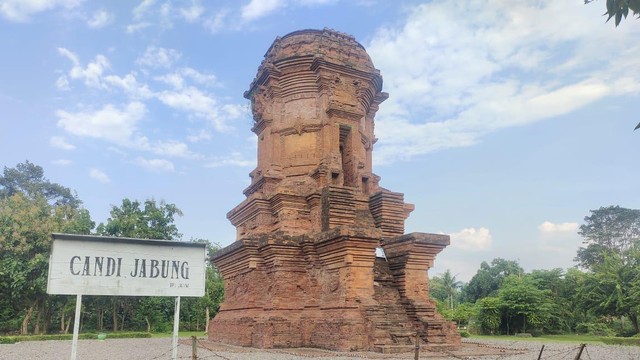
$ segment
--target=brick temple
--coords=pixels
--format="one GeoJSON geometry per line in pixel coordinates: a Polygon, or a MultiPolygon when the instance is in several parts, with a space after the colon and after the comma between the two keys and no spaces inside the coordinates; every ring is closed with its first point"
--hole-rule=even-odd
{"type": "Polygon", "coordinates": [[[297,31],[276,39],[267,52],[245,97],[251,100],[254,122],[252,130],[258,137],[257,166],[250,174],[252,184],[243,191],[247,198],[226,215],[237,230],[237,241],[213,255],[212,260],[224,279],[225,297],[218,314],[209,324],[209,339],[232,344],[262,348],[287,347],[312,347],[348,351],[357,350],[394,351],[409,348],[417,335],[424,346],[461,343],[455,326],[441,317],[429,297],[427,270],[433,265],[434,257],[450,243],[447,235],[420,233],[404,234],[404,222],[415,206],[404,202],[404,194],[387,190],[379,186],[380,177],[372,173],[372,150],[375,143],[374,118],[379,106],[389,95],[382,91],[382,78],[364,49],[352,36],[326,29],[297,31]],[[375,256],[378,247],[384,248],[385,257],[375,256]]]}

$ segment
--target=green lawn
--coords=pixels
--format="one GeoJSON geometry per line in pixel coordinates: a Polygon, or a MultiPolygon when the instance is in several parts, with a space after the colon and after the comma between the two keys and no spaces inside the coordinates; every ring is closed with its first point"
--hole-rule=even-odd
{"type": "Polygon", "coordinates": [[[562,343],[574,343],[581,344],[579,343],[592,344],[603,344],[599,337],[601,336],[585,335],[563,334],[565,335],[544,335],[537,337],[527,337],[505,336],[506,335],[498,336],[472,335],[469,339],[485,339],[494,340],[515,341],[513,340],[522,341],[547,342],[562,343]]]}

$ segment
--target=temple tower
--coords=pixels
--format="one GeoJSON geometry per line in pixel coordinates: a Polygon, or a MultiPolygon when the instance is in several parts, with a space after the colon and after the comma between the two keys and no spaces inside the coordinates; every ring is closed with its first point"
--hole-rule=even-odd
{"type": "Polygon", "coordinates": [[[257,167],[250,173],[251,185],[243,191],[247,198],[226,215],[237,230],[237,241],[214,255],[212,259],[225,280],[225,298],[218,315],[210,322],[209,337],[214,340],[253,347],[318,347],[341,350],[387,350],[407,347],[417,332],[425,345],[457,344],[460,340],[454,326],[440,318],[428,296],[427,270],[432,266],[436,254],[449,244],[449,236],[419,233],[404,235],[404,222],[414,206],[404,202],[403,195],[379,187],[379,177],[372,172],[372,149],[375,142],[374,117],[379,105],[389,96],[382,91],[382,78],[362,46],[349,35],[325,29],[297,31],[276,39],[267,52],[245,97],[251,100],[258,151],[257,167]],[[387,258],[376,258],[376,247],[383,247],[387,258]]]}

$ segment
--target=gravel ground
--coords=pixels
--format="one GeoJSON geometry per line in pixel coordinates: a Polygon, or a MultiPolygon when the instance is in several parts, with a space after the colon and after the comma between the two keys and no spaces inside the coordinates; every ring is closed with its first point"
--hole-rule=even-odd
{"type": "MultiPolygon", "coordinates": [[[[362,353],[339,353],[315,349],[289,349],[267,350],[250,349],[212,343],[200,339],[198,349],[198,359],[216,359],[239,360],[243,359],[276,360],[314,359],[337,360],[349,360],[354,358],[407,360],[414,359],[413,353],[397,354],[362,353]]],[[[138,360],[171,359],[171,338],[152,338],[150,339],[108,339],[104,341],[92,340],[80,340],[78,347],[78,360],[112,360],[125,359],[138,360]]],[[[465,339],[464,345],[456,350],[435,352],[421,351],[420,359],[476,359],[487,360],[492,359],[509,360],[522,359],[533,360],[537,359],[542,343],[527,341],[507,341],[469,340],[465,339]]],[[[0,360],[27,359],[69,359],[71,351],[71,341],[37,341],[0,345],[0,360]]],[[[640,360],[640,347],[598,345],[587,345],[580,359],[625,360],[640,360]]],[[[578,344],[569,344],[551,343],[546,345],[541,359],[556,360],[573,360],[578,352],[578,344]]],[[[191,339],[182,339],[178,348],[178,359],[191,359],[191,339]]]]}

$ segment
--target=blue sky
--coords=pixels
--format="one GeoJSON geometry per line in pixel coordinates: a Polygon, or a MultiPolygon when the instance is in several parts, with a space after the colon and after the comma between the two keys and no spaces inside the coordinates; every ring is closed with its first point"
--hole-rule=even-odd
{"type": "Polygon", "coordinates": [[[47,178],[76,190],[97,223],[106,221],[111,205],[120,205],[122,198],[163,200],[177,205],[185,214],[176,221],[185,238],[205,238],[228,246],[235,238],[235,230],[226,219],[226,212],[243,200],[242,190],[248,185],[256,151],[248,100],[242,98],[272,40],[295,30],[327,27],[353,35],[364,45],[384,79],[384,90],[391,94],[376,116],[376,135],[380,139],[374,150],[374,171],[382,177],[381,186],[405,193],[405,200],[416,205],[405,230],[452,234],[452,244],[437,259],[433,274],[449,269],[467,282],[482,262],[498,257],[517,260],[527,269],[569,267],[580,243],[576,230],[590,209],[611,205],[640,208],[639,182],[640,133],[631,131],[640,119],[640,21],[629,18],[617,28],[603,18],[604,0],[585,6],[581,0],[360,1],[314,0],[177,1],[0,0],[0,120],[0,165],[11,167],[27,159],[44,167],[47,178]]]}

